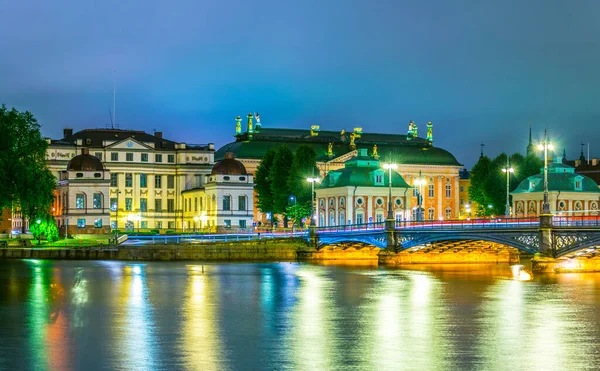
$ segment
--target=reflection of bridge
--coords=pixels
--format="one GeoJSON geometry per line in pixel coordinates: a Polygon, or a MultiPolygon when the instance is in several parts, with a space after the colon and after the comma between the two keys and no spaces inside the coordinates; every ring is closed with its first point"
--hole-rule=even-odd
{"type": "Polygon", "coordinates": [[[600,217],[562,217],[542,216],[538,218],[510,219],[506,218],[465,220],[455,221],[400,222],[390,221],[379,223],[330,227],[317,227],[312,230],[311,237],[317,247],[360,243],[397,252],[426,251],[427,247],[435,244],[446,246],[472,245],[473,241],[482,241],[511,247],[532,255],[539,252],[555,257],[593,255],[600,251],[600,217]]]}

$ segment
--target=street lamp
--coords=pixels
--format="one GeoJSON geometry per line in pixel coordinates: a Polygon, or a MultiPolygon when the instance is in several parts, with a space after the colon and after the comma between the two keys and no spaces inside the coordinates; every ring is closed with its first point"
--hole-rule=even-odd
{"type": "Polygon", "coordinates": [[[389,174],[389,185],[388,208],[388,212],[387,219],[389,220],[393,219],[392,206],[392,170],[396,170],[398,168],[397,164],[393,163],[383,163],[383,168],[388,170],[389,174]]]}
{"type": "Polygon", "coordinates": [[[309,177],[306,180],[311,183],[312,188],[311,197],[311,221],[310,225],[313,226],[315,225],[314,204],[315,183],[320,183],[320,179],[318,178],[309,177]]]}
{"type": "Polygon", "coordinates": [[[419,178],[418,178],[413,182],[419,187],[417,199],[418,203],[417,217],[417,221],[421,221],[423,220],[422,209],[422,197],[423,187],[426,183],[425,179],[422,177],[421,170],[419,173],[419,178]]]}
{"type": "Polygon", "coordinates": [[[296,203],[296,199],[295,196],[291,195],[289,198],[290,201],[293,201],[295,207],[296,203]]]}
{"type": "Polygon", "coordinates": [[[550,214],[550,207],[548,193],[548,150],[552,151],[554,148],[552,144],[548,142],[547,135],[547,130],[544,131],[544,141],[538,145],[538,150],[544,150],[544,192],[542,210],[542,214],[546,215],[550,214]]]}
{"type": "Polygon", "coordinates": [[[506,202],[505,215],[506,217],[510,217],[510,207],[509,198],[510,178],[510,173],[514,172],[514,168],[510,167],[508,156],[507,158],[507,163],[506,167],[502,168],[502,172],[506,173],[506,202]]]}

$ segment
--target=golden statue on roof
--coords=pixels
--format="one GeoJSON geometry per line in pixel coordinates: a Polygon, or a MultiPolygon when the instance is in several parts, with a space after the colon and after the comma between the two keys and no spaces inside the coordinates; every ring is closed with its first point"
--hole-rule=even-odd
{"type": "Polygon", "coordinates": [[[373,150],[373,157],[374,159],[378,159],[379,158],[377,145],[375,144],[374,143],[373,150]]]}

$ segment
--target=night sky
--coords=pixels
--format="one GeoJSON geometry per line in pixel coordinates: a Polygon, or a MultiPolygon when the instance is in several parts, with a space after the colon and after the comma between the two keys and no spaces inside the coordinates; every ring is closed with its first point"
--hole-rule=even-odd
{"type": "Polygon", "coordinates": [[[459,161],[470,167],[477,159],[482,141],[488,154],[525,150],[530,121],[538,138],[546,127],[560,149],[566,141],[568,157],[578,157],[581,141],[590,142],[592,156],[600,156],[600,21],[600,1],[575,0],[427,1],[373,0],[231,1],[179,0],[175,1],[129,0],[78,1],[0,0],[2,47],[0,58],[0,103],[33,112],[42,125],[44,135],[60,139],[64,127],[79,129],[109,126],[114,69],[117,77],[116,121],[120,128],[163,131],[166,138],[191,143],[215,142],[217,147],[233,139],[236,116],[258,111],[264,127],[308,128],[315,123],[328,130],[350,130],[357,125],[367,132],[406,133],[408,120],[416,120],[424,137],[425,122],[433,120],[435,145],[451,150],[459,161]]]}

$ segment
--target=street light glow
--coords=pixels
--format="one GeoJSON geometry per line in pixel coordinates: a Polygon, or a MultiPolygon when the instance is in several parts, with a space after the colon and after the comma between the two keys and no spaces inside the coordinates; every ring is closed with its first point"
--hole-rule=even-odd
{"type": "Polygon", "coordinates": [[[511,173],[514,172],[514,168],[510,167],[511,168],[506,169],[508,168],[502,168],[502,172],[506,173],[509,172],[511,173]]]}
{"type": "Polygon", "coordinates": [[[321,180],[318,178],[314,178],[310,177],[306,179],[308,182],[313,183],[320,183],[321,180]]]}
{"type": "Polygon", "coordinates": [[[387,170],[391,169],[395,169],[394,170],[398,168],[397,164],[393,163],[384,163],[383,166],[383,168],[387,170]]]}

